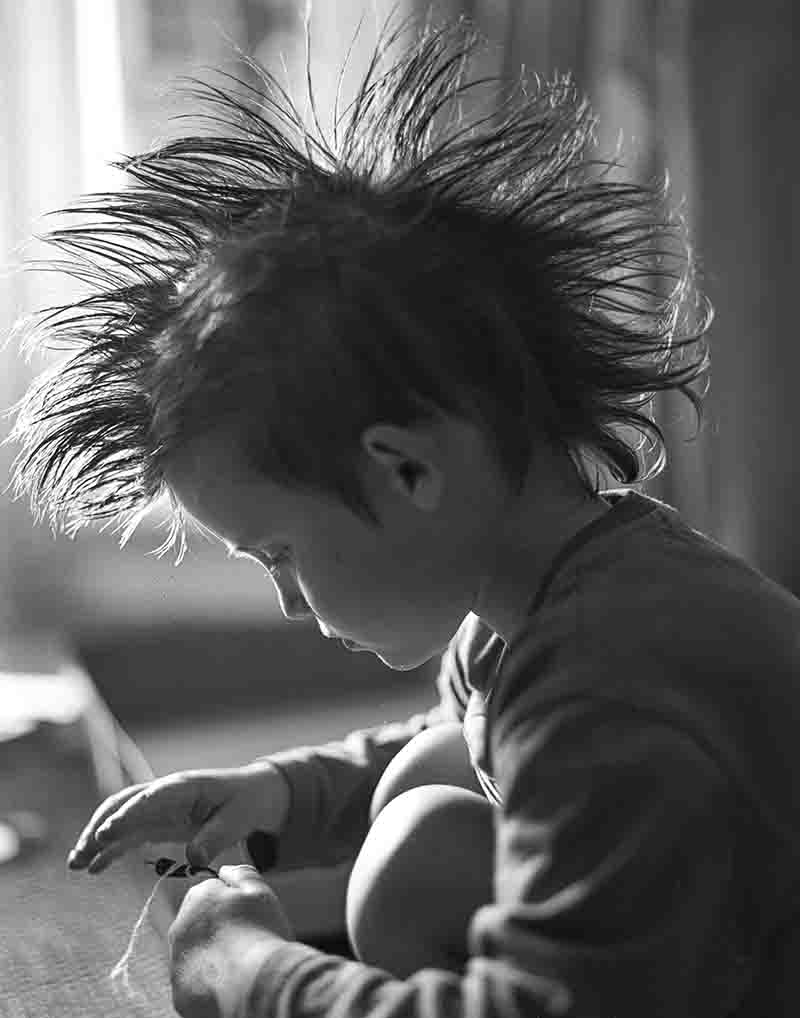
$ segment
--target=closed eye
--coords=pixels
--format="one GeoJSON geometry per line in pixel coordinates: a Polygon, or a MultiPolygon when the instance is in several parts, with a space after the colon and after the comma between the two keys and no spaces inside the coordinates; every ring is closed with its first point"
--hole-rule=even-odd
{"type": "Polygon", "coordinates": [[[273,555],[268,555],[264,553],[258,553],[258,560],[270,574],[274,574],[278,572],[282,566],[286,564],[289,556],[284,553],[273,555]]]}

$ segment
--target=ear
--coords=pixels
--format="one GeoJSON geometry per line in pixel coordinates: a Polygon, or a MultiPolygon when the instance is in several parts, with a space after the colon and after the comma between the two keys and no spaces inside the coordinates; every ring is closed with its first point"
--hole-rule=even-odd
{"type": "Polygon", "coordinates": [[[417,508],[430,512],[436,510],[440,503],[444,486],[444,476],[435,454],[435,443],[431,435],[420,429],[406,428],[390,425],[379,424],[367,428],[362,435],[361,442],[363,448],[372,461],[380,467],[392,489],[410,499],[417,508]]]}

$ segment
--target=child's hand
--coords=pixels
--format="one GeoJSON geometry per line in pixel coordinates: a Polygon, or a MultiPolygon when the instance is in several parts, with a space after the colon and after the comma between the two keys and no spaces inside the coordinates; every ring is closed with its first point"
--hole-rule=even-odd
{"type": "Polygon", "coordinates": [[[168,935],[170,952],[173,1007],[184,1018],[207,1018],[243,1014],[250,1010],[245,1004],[271,951],[294,936],[286,915],[276,895],[253,867],[246,865],[220,867],[218,879],[204,879],[187,890],[168,935]]]}
{"type": "Polygon", "coordinates": [[[145,842],[187,842],[186,856],[191,866],[206,866],[221,852],[246,837],[256,828],[278,834],[285,823],[289,800],[288,785],[279,770],[266,760],[242,767],[183,771],[142,784],[133,785],[109,797],[95,812],[79,838],[67,861],[71,869],[86,869],[93,874],[102,872],[112,861],[145,842]]]}

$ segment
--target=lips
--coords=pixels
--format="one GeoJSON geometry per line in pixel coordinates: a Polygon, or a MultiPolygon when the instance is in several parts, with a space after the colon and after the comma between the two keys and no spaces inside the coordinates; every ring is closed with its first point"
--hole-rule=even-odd
{"type": "Polygon", "coordinates": [[[340,641],[345,648],[351,651],[359,652],[360,651],[366,651],[369,649],[359,644],[344,638],[339,638],[340,641]]]}
{"type": "Polygon", "coordinates": [[[353,651],[367,651],[370,649],[348,638],[343,637],[331,630],[323,629],[320,627],[323,636],[328,639],[334,639],[341,643],[346,649],[353,651]]]}

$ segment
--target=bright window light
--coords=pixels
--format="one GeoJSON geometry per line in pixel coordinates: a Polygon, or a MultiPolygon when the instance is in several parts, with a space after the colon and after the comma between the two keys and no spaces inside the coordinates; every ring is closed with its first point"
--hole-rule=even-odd
{"type": "Polygon", "coordinates": [[[120,188],[122,174],[107,164],[110,160],[119,158],[125,149],[125,116],[122,59],[118,0],[73,0],[80,123],[80,135],[82,190],[92,192],[120,188]]]}

